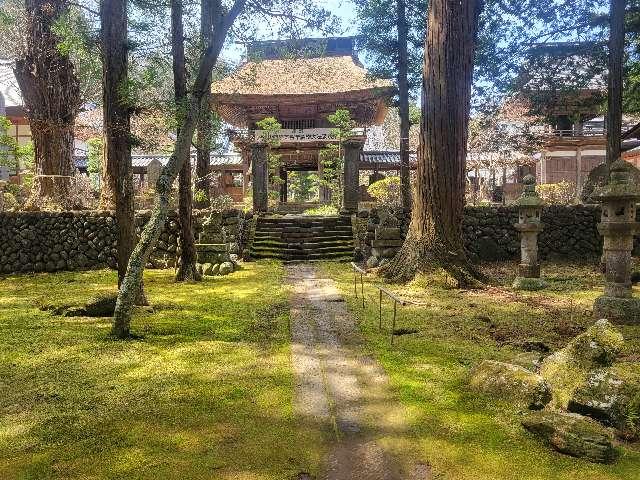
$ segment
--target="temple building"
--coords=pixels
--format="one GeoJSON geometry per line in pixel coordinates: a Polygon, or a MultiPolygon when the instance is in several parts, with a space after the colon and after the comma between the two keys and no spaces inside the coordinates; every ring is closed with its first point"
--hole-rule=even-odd
{"type": "MultiPolygon", "coordinates": [[[[246,173],[245,181],[252,181],[254,210],[267,211],[269,183],[268,150],[279,157],[280,171],[275,173],[281,180],[278,186],[281,205],[288,202],[288,172],[317,172],[322,179],[324,162],[320,160],[321,152],[338,141],[332,133],[334,127],[327,118],[339,109],[348,109],[356,125],[349,139],[343,142],[344,153],[343,194],[343,211],[356,211],[361,194],[359,183],[361,170],[374,171],[373,179],[380,170],[398,167],[399,153],[395,152],[363,152],[368,127],[382,123],[394,90],[390,81],[370,78],[358,59],[352,37],[252,42],[248,45],[246,61],[233,74],[212,84],[212,107],[235,131],[232,137],[236,148],[240,153],[243,167],[233,167],[246,173]],[[268,147],[264,133],[258,126],[258,122],[269,117],[275,118],[283,128],[274,134],[278,142],[277,146],[268,147]]],[[[319,202],[329,202],[331,192],[319,185],[319,202]]]]}

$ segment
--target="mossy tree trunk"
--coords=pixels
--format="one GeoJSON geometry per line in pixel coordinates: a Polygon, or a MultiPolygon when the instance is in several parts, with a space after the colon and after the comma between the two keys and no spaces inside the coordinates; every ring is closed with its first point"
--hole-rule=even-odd
{"type": "MultiPolygon", "coordinates": [[[[179,175],[179,215],[181,227],[180,234],[180,243],[181,247],[180,262],[176,277],[177,281],[193,281],[202,279],[196,269],[196,252],[192,221],[192,211],[193,197],[191,183],[191,161],[190,155],[180,161],[184,164],[179,175]]],[[[184,45],[184,38],[182,14],[183,6],[182,0],[171,0],[171,29],[174,84],[176,108],[178,119],[178,125],[180,125],[187,95],[186,67],[184,45]]]]}
{"type": "Polygon", "coordinates": [[[399,101],[400,133],[400,175],[402,207],[407,211],[411,209],[412,195],[410,181],[410,161],[409,140],[410,128],[409,105],[408,66],[408,30],[406,14],[406,4],[405,0],[397,0],[396,4],[397,10],[398,54],[398,74],[397,78],[399,101]]]}
{"type": "Polygon", "coordinates": [[[624,23],[626,0],[611,0],[610,9],[610,30],[609,45],[608,68],[609,72],[608,79],[608,109],[606,162],[608,176],[608,167],[620,157],[621,153],[623,73],[624,40],[625,28],[624,23]]]}
{"type": "Polygon", "coordinates": [[[75,120],[82,103],[79,83],[72,61],[58,49],[60,39],[51,29],[69,7],[67,0],[26,0],[25,5],[27,15],[26,30],[26,51],[24,56],[16,60],[15,75],[22,94],[27,116],[30,123],[35,152],[35,178],[29,206],[36,209],[44,206],[56,208],[70,208],[74,206],[70,203],[75,167],[73,157],[75,120]]]}
{"type": "Polygon", "coordinates": [[[120,286],[125,275],[128,261],[136,241],[134,196],[131,160],[131,141],[130,106],[122,92],[128,82],[127,0],[101,1],[100,9],[103,64],[103,119],[106,153],[106,165],[112,167],[103,172],[107,180],[103,183],[115,186],[114,200],[118,227],[118,245],[117,249],[118,271],[118,281],[120,286]]]}
{"type": "Polygon", "coordinates": [[[463,286],[475,285],[481,276],[466,257],[461,228],[463,215],[465,184],[465,169],[474,51],[480,5],[480,1],[432,0],[430,4],[427,31],[425,42],[424,76],[422,86],[422,111],[415,200],[407,239],[397,256],[380,270],[382,274],[397,281],[409,281],[419,272],[430,271],[438,267],[444,268],[463,286]]]}
{"type": "MultiPolygon", "coordinates": [[[[211,187],[210,166],[210,161],[212,138],[212,133],[211,114],[209,105],[210,95],[210,91],[206,91],[203,102],[207,107],[202,109],[200,116],[198,120],[196,142],[196,173],[197,181],[195,187],[199,192],[204,193],[204,197],[198,200],[196,204],[197,208],[208,208],[210,205],[210,191],[211,187]]],[[[211,2],[202,1],[201,6],[201,19],[200,32],[203,44],[206,45],[210,44],[212,40],[213,11],[211,2]]],[[[210,84],[212,79],[211,72],[209,72],[208,83],[210,84]]]]}
{"type": "Polygon", "coordinates": [[[237,0],[225,15],[221,2],[217,0],[213,2],[213,37],[203,54],[193,86],[187,100],[183,119],[173,152],[167,164],[162,170],[157,183],[154,206],[151,215],[131,256],[125,277],[119,291],[114,317],[115,332],[121,338],[128,338],[132,312],[136,297],[142,283],[144,268],[149,257],[165,224],[168,214],[171,188],[183,165],[184,159],[188,158],[192,140],[206,93],[210,90],[210,74],[217,61],[229,29],[245,5],[245,0],[237,0]]]}

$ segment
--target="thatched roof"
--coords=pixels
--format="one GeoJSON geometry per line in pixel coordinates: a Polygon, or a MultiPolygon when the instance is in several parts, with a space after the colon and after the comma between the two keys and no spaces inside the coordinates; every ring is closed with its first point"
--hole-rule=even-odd
{"type": "Polygon", "coordinates": [[[254,98],[260,95],[265,97],[333,94],[368,91],[372,93],[386,93],[393,87],[390,81],[369,78],[364,68],[351,56],[329,56],[329,57],[273,59],[244,63],[238,71],[222,80],[212,84],[212,93],[220,100],[231,97],[249,96],[254,98]]]}

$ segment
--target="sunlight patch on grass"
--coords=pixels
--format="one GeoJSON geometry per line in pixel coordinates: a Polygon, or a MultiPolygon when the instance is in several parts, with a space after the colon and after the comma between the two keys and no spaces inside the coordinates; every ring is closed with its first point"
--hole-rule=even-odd
{"type": "MultiPolygon", "coordinates": [[[[333,263],[322,263],[321,268],[324,275],[336,280],[366,340],[365,348],[378,359],[390,377],[395,393],[404,406],[411,429],[411,439],[402,439],[402,446],[395,438],[396,449],[409,448],[420,458],[432,466],[435,478],[451,480],[621,480],[640,479],[640,450],[635,448],[624,448],[624,456],[614,465],[596,465],[554,452],[520,427],[521,413],[511,404],[471,392],[466,388],[470,368],[483,359],[509,361],[522,352],[527,342],[535,341],[554,349],[564,346],[569,339],[593,323],[591,312],[593,301],[602,291],[602,279],[595,265],[577,264],[544,265],[543,274],[550,273],[552,288],[539,292],[513,292],[510,287],[515,269],[514,264],[490,264],[493,284],[486,290],[464,291],[453,288],[443,273],[420,277],[407,285],[386,284],[385,288],[423,305],[398,308],[397,328],[417,329],[419,333],[396,337],[394,347],[390,343],[392,303],[385,299],[383,306],[383,330],[378,329],[378,291],[371,286],[372,278],[365,278],[366,309],[353,294],[353,273],[347,266],[333,263]]],[[[640,361],[640,327],[621,327],[628,342],[624,353],[629,360],[635,358],[635,369],[640,361]]]]}
{"type": "Polygon", "coordinates": [[[290,363],[287,294],[282,282],[283,268],[278,262],[255,262],[228,276],[207,280],[200,284],[174,284],[172,271],[146,271],[145,290],[154,308],[154,313],[136,311],[131,330],[142,338],[123,342],[109,338],[110,319],[64,318],[39,309],[43,305],[81,305],[98,292],[112,291],[116,282],[115,272],[103,271],[1,277],[0,332],[0,395],[0,479],[167,479],[258,478],[262,480],[283,480],[303,471],[316,472],[323,452],[324,434],[316,425],[299,424],[293,412],[294,379],[290,363]]]}

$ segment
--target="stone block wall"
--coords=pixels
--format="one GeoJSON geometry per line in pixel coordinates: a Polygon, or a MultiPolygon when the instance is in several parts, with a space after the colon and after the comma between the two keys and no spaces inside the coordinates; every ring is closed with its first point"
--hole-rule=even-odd
{"type": "MultiPolygon", "coordinates": [[[[541,259],[598,259],[602,251],[602,240],[596,228],[600,218],[600,207],[578,205],[576,206],[551,206],[543,208],[542,219],[545,228],[539,237],[539,254],[541,259]]],[[[487,261],[519,259],[520,251],[520,236],[513,226],[517,221],[518,215],[516,207],[466,207],[463,222],[463,233],[466,247],[473,259],[487,261]]],[[[359,217],[369,219],[363,233],[367,245],[362,248],[367,258],[371,253],[371,242],[374,237],[375,226],[380,222],[377,213],[374,209],[367,213],[359,212],[359,217]]],[[[410,218],[407,213],[402,212],[397,215],[403,238],[405,238],[410,218]]],[[[640,239],[636,239],[636,250],[640,252],[640,239]]]]}
{"type": "MultiPolygon", "coordinates": [[[[107,211],[79,211],[75,212],[0,212],[0,273],[45,272],[102,268],[116,268],[117,226],[114,213],[107,211]]],[[[173,267],[179,250],[179,234],[180,226],[176,213],[171,213],[147,266],[151,268],[162,268],[173,267]]],[[[220,223],[228,224],[236,242],[242,238],[243,234],[240,228],[243,216],[239,211],[227,214],[220,223]]],[[[149,218],[150,212],[140,212],[135,218],[138,234],[149,218]]],[[[193,219],[196,232],[202,230],[203,214],[195,214],[193,219]]]]}

